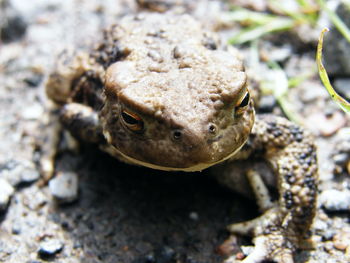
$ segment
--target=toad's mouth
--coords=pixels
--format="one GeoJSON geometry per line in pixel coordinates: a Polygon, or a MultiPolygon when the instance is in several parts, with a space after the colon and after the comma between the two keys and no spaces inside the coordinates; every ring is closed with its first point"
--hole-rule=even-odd
{"type": "Polygon", "coordinates": [[[104,149],[105,151],[110,153],[114,157],[116,152],[118,154],[128,162],[133,164],[142,166],[153,169],[167,171],[177,171],[192,172],[201,171],[206,169],[212,166],[220,163],[233,157],[236,153],[240,151],[243,146],[246,142],[246,139],[242,144],[233,151],[226,156],[220,159],[213,162],[206,162],[198,163],[192,166],[188,167],[174,167],[164,166],[147,162],[139,160],[125,154],[116,148],[117,147],[112,146],[113,152],[109,149],[104,149]]]}

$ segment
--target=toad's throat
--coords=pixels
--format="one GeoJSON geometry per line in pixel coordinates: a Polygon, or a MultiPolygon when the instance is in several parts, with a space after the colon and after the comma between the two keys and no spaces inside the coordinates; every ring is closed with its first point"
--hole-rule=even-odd
{"type": "Polygon", "coordinates": [[[167,171],[177,171],[192,172],[201,171],[212,166],[220,163],[232,157],[238,152],[240,151],[240,150],[246,142],[248,140],[244,140],[243,143],[232,152],[223,158],[215,162],[209,163],[199,163],[189,167],[173,167],[163,166],[142,161],[129,156],[123,153],[115,147],[111,145],[107,148],[103,150],[109,153],[114,157],[116,153],[124,159],[127,163],[131,163],[137,165],[144,166],[153,169],[167,171]]]}

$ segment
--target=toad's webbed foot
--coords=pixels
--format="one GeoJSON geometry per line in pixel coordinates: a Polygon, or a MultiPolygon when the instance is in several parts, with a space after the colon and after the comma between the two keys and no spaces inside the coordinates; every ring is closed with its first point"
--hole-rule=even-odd
{"type": "Polygon", "coordinates": [[[262,263],[266,260],[271,260],[280,263],[293,263],[293,252],[307,239],[310,227],[316,211],[317,179],[317,164],[315,147],[309,134],[294,124],[283,118],[266,115],[258,117],[246,148],[246,152],[252,152],[256,151],[263,154],[263,156],[271,165],[278,178],[277,185],[280,197],[276,203],[271,202],[266,187],[258,174],[251,171],[248,174],[248,179],[254,193],[258,200],[258,204],[263,213],[260,217],[246,222],[230,225],[228,228],[231,233],[253,236],[253,241],[255,245],[254,251],[242,261],[238,261],[233,257],[229,258],[226,262],[262,263]]]}

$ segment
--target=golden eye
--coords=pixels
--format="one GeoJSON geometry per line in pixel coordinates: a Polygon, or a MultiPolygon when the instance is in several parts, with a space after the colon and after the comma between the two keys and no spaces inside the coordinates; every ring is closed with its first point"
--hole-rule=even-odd
{"type": "Polygon", "coordinates": [[[144,128],[144,123],[141,117],[140,117],[136,114],[131,112],[124,109],[123,111],[122,109],[121,115],[124,125],[130,130],[134,132],[142,132],[144,128]]]}
{"type": "Polygon", "coordinates": [[[235,107],[235,114],[238,115],[242,114],[246,108],[249,104],[250,100],[250,95],[248,91],[247,91],[244,96],[242,96],[240,100],[237,103],[235,107]]]}

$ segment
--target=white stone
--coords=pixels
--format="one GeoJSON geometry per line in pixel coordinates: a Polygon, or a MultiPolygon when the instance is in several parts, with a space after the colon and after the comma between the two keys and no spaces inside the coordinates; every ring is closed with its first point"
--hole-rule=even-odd
{"type": "Polygon", "coordinates": [[[7,182],[8,181],[0,177],[0,211],[5,209],[6,208],[8,203],[14,192],[14,188],[7,182]]]}

